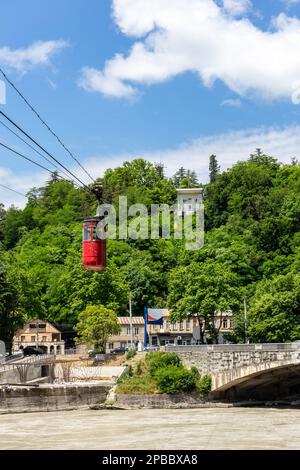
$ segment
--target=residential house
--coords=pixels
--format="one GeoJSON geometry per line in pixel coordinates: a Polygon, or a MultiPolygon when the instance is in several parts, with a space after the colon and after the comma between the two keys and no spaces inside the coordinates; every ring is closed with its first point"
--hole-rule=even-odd
{"type": "Polygon", "coordinates": [[[46,353],[61,354],[65,354],[65,342],[61,340],[61,333],[54,325],[47,321],[38,319],[28,321],[21,329],[19,329],[16,333],[13,340],[13,350],[16,351],[29,346],[41,349],[46,353]]]}

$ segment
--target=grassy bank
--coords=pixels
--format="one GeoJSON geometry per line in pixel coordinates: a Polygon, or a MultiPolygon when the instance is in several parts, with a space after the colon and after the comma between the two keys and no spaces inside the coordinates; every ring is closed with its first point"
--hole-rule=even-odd
{"type": "Polygon", "coordinates": [[[211,380],[209,376],[200,377],[198,370],[196,368],[188,369],[184,367],[180,359],[176,353],[151,352],[146,355],[145,359],[139,361],[134,368],[130,367],[129,374],[120,381],[115,392],[119,394],[157,394],[161,393],[174,394],[184,392],[191,392],[196,390],[199,394],[200,398],[205,398],[211,388],[211,380]]]}

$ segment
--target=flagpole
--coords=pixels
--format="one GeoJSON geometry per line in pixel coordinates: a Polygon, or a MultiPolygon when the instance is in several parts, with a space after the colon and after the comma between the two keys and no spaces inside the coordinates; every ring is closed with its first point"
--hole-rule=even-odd
{"type": "Polygon", "coordinates": [[[144,307],[144,349],[148,350],[147,349],[148,343],[148,335],[147,331],[148,319],[148,311],[147,307],[144,307]]]}

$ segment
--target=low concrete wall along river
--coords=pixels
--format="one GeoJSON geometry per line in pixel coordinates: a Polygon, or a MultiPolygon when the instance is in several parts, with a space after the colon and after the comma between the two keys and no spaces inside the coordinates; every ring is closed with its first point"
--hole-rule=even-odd
{"type": "Polygon", "coordinates": [[[4,387],[0,388],[0,414],[11,413],[47,411],[69,410],[82,408],[91,405],[102,403],[106,400],[107,393],[112,386],[111,382],[103,382],[100,384],[78,384],[56,385],[40,385],[39,387],[17,386],[4,387]]]}

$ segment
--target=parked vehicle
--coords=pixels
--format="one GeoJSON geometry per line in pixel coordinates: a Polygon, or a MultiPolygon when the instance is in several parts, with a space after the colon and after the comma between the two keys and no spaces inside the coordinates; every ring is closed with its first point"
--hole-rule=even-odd
{"type": "Polygon", "coordinates": [[[31,346],[28,346],[24,348],[23,351],[24,356],[38,355],[42,355],[45,353],[42,350],[35,348],[31,346]]]}
{"type": "Polygon", "coordinates": [[[116,348],[110,351],[110,354],[115,355],[120,354],[124,354],[129,350],[127,346],[126,348],[124,347],[118,347],[120,348],[116,348]]]}
{"type": "Polygon", "coordinates": [[[89,351],[88,352],[88,356],[91,357],[91,358],[96,356],[99,355],[103,354],[103,353],[98,351],[94,349],[89,351]]]}

